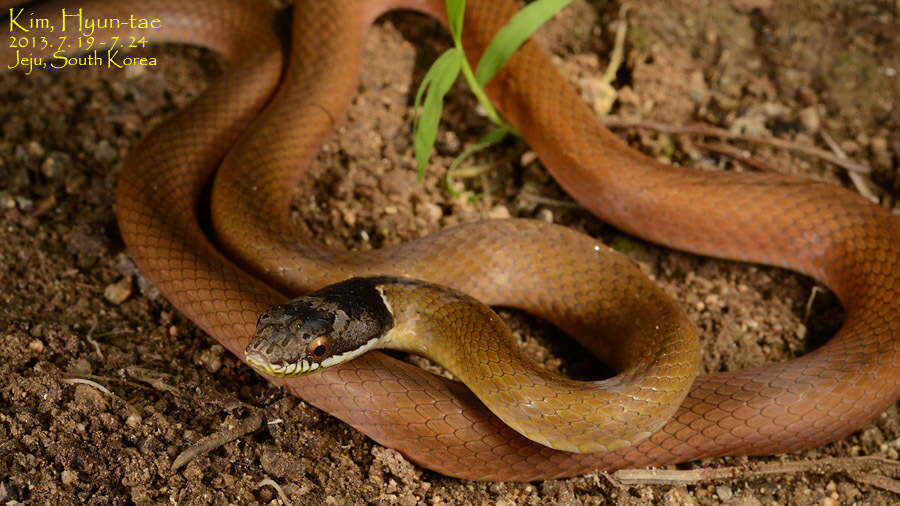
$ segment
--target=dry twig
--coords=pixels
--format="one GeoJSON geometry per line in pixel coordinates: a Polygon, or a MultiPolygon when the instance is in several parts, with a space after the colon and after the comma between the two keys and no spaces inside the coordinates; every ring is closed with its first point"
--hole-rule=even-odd
{"type": "Polygon", "coordinates": [[[82,384],[90,386],[99,390],[109,396],[114,398],[118,398],[115,394],[108,389],[102,385],[94,381],[86,379],[74,377],[72,378],[64,378],[60,380],[61,383],[68,384],[82,384]]]}
{"type": "Polygon", "coordinates": [[[175,459],[172,464],[172,470],[174,471],[182,467],[195,458],[228,443],[260,428],[263,424],[263,418],[262,414],[257,412],[246,418],[234,426],[202,438],[195,444],[180,453],[175,459]]]}
{"type": "Polygon", "coordinates": [[[710,152],[718,153],[733,159],[745,165],[763,172],[769,172],[778,173],[777,169],[757,159],[752,157],[747,153],[731,145],[723,143],[717,143],[713,144],[700,142],[694,142],[694,145],[710,152]]]}
{"type": "Polygon", "coordinates": [[[628,127],[645,128],[666,133],[715,137],[725,139],[765,144],[819,158],[841,167],[852,173],[869,174],[872,170],[866,166],[848,159],[841,158],[827,151],[815,147],[802,145],[797,143],[775,138],[764,138],[737,134],[727,130],[703,124],[693,124],[681,126],[667,124],[650,120],[632,119],[613,116],[608,116],[601,119],[606,126],[612,128],[624,128],[628,127]]]}
{"type": "Polygon", "coordinates": [[[702,468],[686,470],[638,469],[626,469],[613,472],[611,478],[625,485],[686,485],[709,481],[744,479],[775,474],[788,474],[804,472],[832,473],[842,472],[859,482],[893,492],[900,493],[900,481],[884,475],[870,472],[872,468],[877,468],[900,475],[900,462],[880,457],[845,457],[843,458],[828,458],[804,461],[776,462],[716,468],[702,468]]]}
{"type": "MultiPolygon", "coordinates": [[[[849,172],[848,176],[852,183],[860,194],[864,197],[877,204],[879,199],[870,188],[868,182],[868,177],[862,174],[849,172]]],[[[841,159],[848,159],[847,155],[834,139],[826,131],[821,131],[820,135],[835,155],[841,159]]]]}
{"type": "Polygon", "coordinates": [[[571,201],[555,199],[541,196],[526,192],[521,192],[519,195],[520,198],[534,202],[534,203],[566,208],[578,208],[582,207],[578,203],[571,201]]]}

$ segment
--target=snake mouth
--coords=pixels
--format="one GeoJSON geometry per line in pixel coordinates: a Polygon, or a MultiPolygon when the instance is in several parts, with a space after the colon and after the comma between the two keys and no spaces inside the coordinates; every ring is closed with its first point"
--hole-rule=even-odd
{"type": "Polygon", "coordinates": [[[311,373],[319,369],[321,364],[304,359],[299,361],[282,364],[276,364],[268,361],[260,354],[251,352],[245,354],[245,359],[248,365],[268,375],[282,377],[295,377],[311,373]]]}
{"type": "Polygon", "coordinates": [[[245,360],[248,365],[268,375],[282,377],[294,377],[309,374],[350,360],[370,350],[378,348],[383,338],[377,337],[369,340],[363,345],[339,355],[333,355],[320,362],[304,359],[282,363],[275,363],[268,360],[262,352],[249,349],[245,351],[245,360]]]}

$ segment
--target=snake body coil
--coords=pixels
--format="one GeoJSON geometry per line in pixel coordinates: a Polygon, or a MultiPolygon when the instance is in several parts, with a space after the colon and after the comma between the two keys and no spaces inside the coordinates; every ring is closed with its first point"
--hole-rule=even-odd
{"type": "Polygon", "coordinates": [[[655,432],[681,403],[694,377],[699,359],[699,344],[691,324],[670,298],[647,282],[642,284],[640,271],[617,254],[604,251],[605,264],[594,262],[600,271],[617,271],[621,279],[633,280],[631,295],[617,300],[583,297],[584,308],[599,318],[589,326],[594,332],[608,331],[622,345],[616,349],[622,373],[609,380],[582,382],[552,374],[526,358],[501,319],[489,307],[458,291],[417,280],[387,277],[353,278],[267,310],[259,319],[257,330],[245,353],[246,361],[263,372],[278,376],[298,376],[338,365],[373,349],[390,348],[428,357],[462,380],[498,418],[528,439],[558,450],[581,453],[604,452],[629,446],[655,432]],[[641,313],[648,316],[635,323],[632,312],[598,311],[611,301],[622,307],[642,306],[641,313]]]}

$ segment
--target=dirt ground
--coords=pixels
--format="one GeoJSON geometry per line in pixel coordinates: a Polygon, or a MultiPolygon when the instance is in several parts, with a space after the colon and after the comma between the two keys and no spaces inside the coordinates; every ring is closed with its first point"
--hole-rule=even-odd
{"type": "MultiPolygon", "coordinates": [[[[133,268],[116,229],[112,193],[124,157],[141,136],[196,96],[223,68],[217,58],[200,49],[171,46],[151,49],[161,65],[146,71],[114,71],[93,68],[0,75],[0,362],[0,500],[33,504],[130,503],[238,504],[258,502],[278,504],[276,489],[261,480],[277,482],[293,504],[663,504],[667,505],[896,504],[899,499],[877,477],[900,478],[887,462],[856,472],[817,466],[812,470],[694,484],[625,486],[602,474],[538,483],[478,483],[446,478],[416,466],[326,414],[271,387],[173,309],[133,268]],[[193,460],[178,471],[170,470],[174,457],[203,438],[257,416],[262,407],[271,423],[193,460]]],[[[456,183],[485,197],[476,201],[451,197],[442,187],[443,173],[453,158],[487,131],[487,123],[462,85],[453,89],[435,155],[423,184],[416,183],[409,128],[412,96],[427,66],[449,43],[437,24],[411,13],[384,18],[369,36],[360,90],[342,127],[332,136],[316,162],[316,177],[297,189],[297,225],[327,244],[363,249],[399,243],[457,223],[511,215],[553,221],[599,237],[632,258],[683,305],[702,332],[704,371],[732,370],[796,356],[827,339],[839,327],[843,313],[835,299],[810,279],[777,269],[707,259],[660,248],[617,232],[575,205],[548,176],[522,142],[510,142],[473,161],[484,173],[456,183]]],[[[870,187],[900,217],[900,76],[900,1],[657,0],[631,3],[625,61],[614,83],[620,94],[612,114],[678,124],[701,121],[754,135],[769,135],[826,149],[825,133],[851,157],[875,170],[870,187]]],[[[565,74],[590,103],[597,98],[622,3],[578,0],[539,34],[565,74]]],[[[900,414],[895,406],[845,440],[799,454],[758,458],[719,458],[672,467],[678,469],[741,467],[770,462],[802,462],[829,457],[875,456],[896,462],[900,448],[900,414]]],[[[579,377],[597,366],[548,326],[516,311],[500,311],[532,355],[547,366],[579,377]]],[[[733,169],[740,164],[697,147],[697,139],[626,128],[618,131],[632,146],[667,160],[706,170],[733,169]]],[[[779,170],[851,186],[842,168],[765,145],[732,144],[779,170]]]]}

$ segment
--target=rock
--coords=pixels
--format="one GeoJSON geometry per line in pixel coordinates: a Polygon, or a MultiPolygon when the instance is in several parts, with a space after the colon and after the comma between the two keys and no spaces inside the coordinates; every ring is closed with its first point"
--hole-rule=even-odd
{"type": "Polygon", "coordinates": [[[133,292],[133,285],[132,278],[128,276],[115,283],[106,286],[104,290],[104,297],[110,302],[116,305],[121,304],[131,296],[133,292]]]}
{"type": "Polygon", "coordinates": [[[821,127],[821,120],[816,106],[810,106],[801,110],[799,114],[799,119],[809,133],[815,133],[819,131],[821,127]]]}
{"type": "Polygon", "coordinates": [[[45,348],[44,343],[38,339],[33,339],[28,345],[29,351],[34,354],[39,354],[43,352],[45,348]]]}
{"type": "Polygon", "coordinates": [[[28,155],[37,158],[43,157],[45,153],[44,147],[39,143],[35,141],[28,141],[25,146],[25,150],[28,155]]]}
{"type": "Polygon", "coordinates": [[[13,197],[20,211],[27,212],[31,210],[34,206],[34,201],[26,197],[21,196],[13,197]]]}
{"type": "Polygon", "coordinates": [[[41,171],[43,175],[49,179],[55,179],[66,172],[71,165],[71,158],[67,153],[55,151],[50,153],[44,160],[41,166],[41,171]]]}
{"type": "Polygon", "coordinates": [[[710,100],[710,92],[703,74],[699,69],[690,74],[689,79],[689,95],[692,101],[701,105],[705,105],[710,100]]]}
{"type": "Polygon", "coordinates": [[[425,218],[430,223],[438,223],[443,216],[443,211],[440,206],[431,202],[423,202],[416,205],[416,210],[417,214],[425,218]]]}
{"type": "Polygon", "coordinates": [[[891,167],[892,163],[892,157],[888,146],[888,142],[886,138],[881,136],[871,138],[870,147],[876,165],[880,167],[891,167]]]}
{"type": "Polygon", "coordinates": [[[511,217],[509,210],[503,205],[497,205],[492,208],[488,213],[488,217],[492,219],[507,219],[511,217]]]}
{"type": "Polygon", "coordinates": [[[16,201],[9,193],[0,191],[0,208],[5,209],[12,209],[16,207],[16,201]]]}
{"type": "Polygon", "coordinates": [[[125,423],[129,428],[134,429],[140,426],[142,422],[141,416],[135,413],[132,413],[126,418],[125,423]]]}
{"type": "Polygon", "coordinates": [[[733,497],[733,492],[731,488],[725,485],[716,486],[716,493],[721,501],[726,501],[733,497]]]}
{"type": "Polygon", "coordinates": [[[93,154],[96,161],[105,164],[113,163],[118,157],[118,151],[105,139],[101,139],[97,144],[93,154]]]}
{"type": "Polygon", "coordinates": [[[554,217],[553,212],[546,208],[541,208],[536,215],[536,219],[543,221],[547,223],[553,223],[554,217]]]}
{"type": "Polygon", "coordinates": [[[444,156],[454,156],[460,152],[461,148],[461,143],[457,135],[451,131],[445,131],[439,134],[435,144],[435,147],[438,153],[444,156]]]}
{"type": "Polygon", "coordinates": [[[385,194],[393,194],[403,196],[407,195],[416,183],[416,177],[414,173],[408,170],[394,169],[389,171],[380,178],[379,187],[385,194]]]}
{"type": "Polygon", "coordinates": [[[77,474],[69,470],[63,470],[60,475],[61,482],[64,486],[69,487],[73,485],[77,480],[77,474]]]}
{"type": "Polygon", "coordinates": [[[527,150],[520,158],[520,165],[524,167],[537,160],[537,154],[531,150],[527,150]]]}

